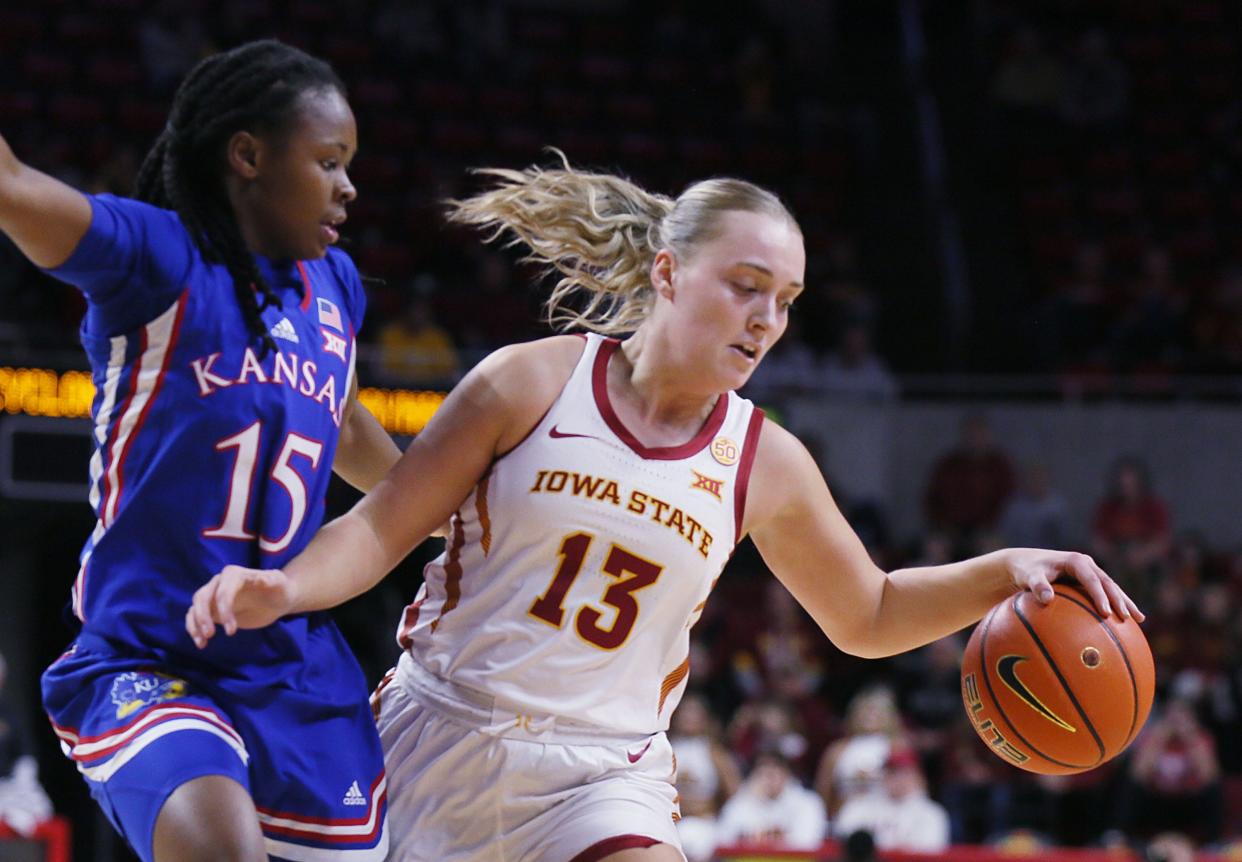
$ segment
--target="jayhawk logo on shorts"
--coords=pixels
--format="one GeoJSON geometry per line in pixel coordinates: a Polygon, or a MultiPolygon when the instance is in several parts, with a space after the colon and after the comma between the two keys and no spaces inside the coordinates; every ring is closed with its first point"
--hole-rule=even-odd
{"type": "Polygon", "coordinates": [[[116,718],[126,717],[145,705],[176,698],[185,694],[187,686],[183,680],[154,672],[128,672],[118,675],[112,685],[110,692],[111,699],[117,706],[116,718]]]}

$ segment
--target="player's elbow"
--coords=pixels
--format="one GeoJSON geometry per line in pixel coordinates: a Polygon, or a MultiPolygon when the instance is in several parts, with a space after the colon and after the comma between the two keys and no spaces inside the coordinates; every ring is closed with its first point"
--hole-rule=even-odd
{"type": "Polygon", "coordinates": [[[821,628],[833,644],[844,653],[858,658],[875,659],[888,657],[900,651],[890,647],[885,640],[871,623],[860,619],[854,624],[827,626],[820,622],[821,628]]]}

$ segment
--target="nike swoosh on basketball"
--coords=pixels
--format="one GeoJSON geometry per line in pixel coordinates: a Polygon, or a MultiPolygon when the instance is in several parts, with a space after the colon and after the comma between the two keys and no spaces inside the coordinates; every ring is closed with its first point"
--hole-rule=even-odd
{"type": "Polygon", "coordinates": [[[1005,655],[998,660],[996,668],[998,675],[1004,684],[1029,706],[1041,715],[1056,725],[1070,732],[1076,732],[1076,728],[1062,719],[1040,701],[1016,675],[1016,666],[1020,663],[1028,660],[1024,657],[1013,655],[1005,655]]]}
{"type": "Polygon", "coordinates": [[[645,746],[636,754],[631,753],[627,751],[627,757],[630,763],[635,763],[639,761],[651,746],[651,741],[649,740],[645,746]]]}
{"type": "Polygon", "coordinates": [[[548,432],[549,436],[554,439],[576,438],[593,439],[600,439],[592,435],[574,433],[560,432],[555,424],[548,432]]]}

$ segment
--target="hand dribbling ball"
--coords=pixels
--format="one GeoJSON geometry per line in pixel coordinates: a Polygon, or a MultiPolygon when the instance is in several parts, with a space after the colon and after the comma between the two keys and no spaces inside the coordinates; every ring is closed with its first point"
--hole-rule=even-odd
{"type": "Polygon", "coordinates": [[[1087,594],[1077,585],[1054,583],[1056,598],[1044,606],[1029,592],[1020,592],[996,605],[973,631],[963,657],[961,672],[962,694],[967,713],[977,733],[999,757],[1016,766],[1040,774],[1072,774],[1095,768],[1122,752],[1134,739],[1148,717],[1153,699],[1155,678],[1153,658],[1145,636],[1134,618],[1102,617],[1087,594]]]}

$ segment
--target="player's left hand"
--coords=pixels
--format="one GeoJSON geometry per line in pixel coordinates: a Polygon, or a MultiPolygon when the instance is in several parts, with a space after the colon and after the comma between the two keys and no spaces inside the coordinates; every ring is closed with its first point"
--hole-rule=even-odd
{"type": "Polygon", "coordinates": [[[185,626],[196,646],[202,650],[215,633],[217,624],[223,625],[226,634],[233,635],[239,628],[250,629],[266,627],[289,612],[293,604],[293,584],[283,571],[251,569],[233,565],[229,565],[196,591],[186,615],[185,626]]]}
{"type": "Polygon", "coordinates": [[[1055,594],[1051,585],[1054,581],[1068,577],[1078,582],[1091,598],[1100,614],[1106,616],[1114,614],[1123,619],[1132,617],[1141,622],[1146,618],[1134,602],[1094,560],[1091,556],[1082,553],[1023,548],[1011,548],[1001,552],[1015,586],[1033,593],[1037,600],[1044,604],[1052,601],[1055,594]]]}

